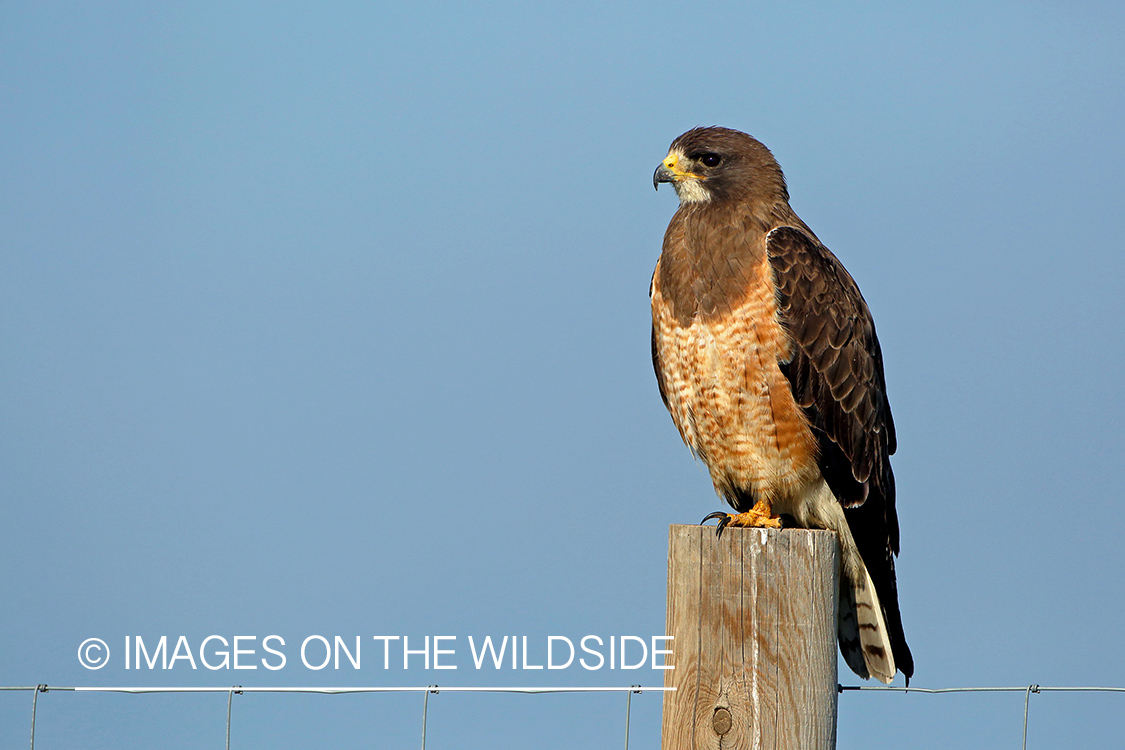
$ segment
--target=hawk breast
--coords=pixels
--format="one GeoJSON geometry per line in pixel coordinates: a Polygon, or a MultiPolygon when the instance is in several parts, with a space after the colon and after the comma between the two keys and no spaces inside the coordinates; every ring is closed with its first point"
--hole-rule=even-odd
{"type": "Polygon", "coordinates": [[[734,508],[746,511],[758,498],[777,500],[789,496],[819,478],[816,441],[803,411],[797,404],[779,362],[788,360],[791,347],[788,334],[778,321],[777,300],[771,265],[763,252],[759,262],[743,261],[739,267],[737,294],[714,294],[714,284],[701,286],[698,277],[674,287],[670,296],[664,289],[669,270],[661,267],[668,259],[662,256],[652,283],[653,355],[666,403],[685,443],[708,465],[714,485],[734,508]]]}

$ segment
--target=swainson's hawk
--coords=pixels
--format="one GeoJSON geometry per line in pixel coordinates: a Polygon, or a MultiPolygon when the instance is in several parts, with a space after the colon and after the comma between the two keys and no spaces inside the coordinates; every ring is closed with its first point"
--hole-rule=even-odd
{"type": "Polygon", "coordinates": [[[671,182],[681,202],[668,227],[651,285],[653,360],[661,395],[685,443],[707,464],[716,491],[738,514],[719,513],[720,525],[781,526],[781,516],[798,526],[832,529],[839,536],[843,554],[838,638],[845,661],[856,674],[890,683],[897,669],[909,680],[914,664],[901,625],[893,557],[900,549],[894,482],[889,460],[897,445],[886,393],[881,352],[869,310],[851,275],[790,207],[783,172],[766,146],[738,131],[708,126],[691,130],[677,138],[654,175],[654,185],[671,182]]]}

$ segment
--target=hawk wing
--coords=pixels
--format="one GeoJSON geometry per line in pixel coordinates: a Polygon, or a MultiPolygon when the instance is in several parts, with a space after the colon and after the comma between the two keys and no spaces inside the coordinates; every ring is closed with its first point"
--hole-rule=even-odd
{"type": "Polygon", "coordinates": [[[894,426],[886,394],[882,357],[871,314],[854,280],[830,251],[802,231],[788,226],[772,230],[767,237],[767,252],[775,276],[779,318],[794,343],[791,360],[781,363],[798,405],[804,410],[819,442],[821,472],[836,498],[843,504],[850,529],[882,603],[896,664],[909,679],[914,664],[905,640],[899,612],[893,556],[900,551],[894,480],[888,457],[897,450],[894,426]]]}
{"type": "MultiPolygon", "coordinates": [[[[654,320],[651,330],[651,353],[653,366],[657,381],[659,392],[666,409],[671,410],[666,390],[663,373],[660,361],[659,354],[656,328],[654,320]]],[[[653,296],[656,280],[656,274],[659,270],[659,264],[657,267],[650,282],[649,294],[650,300],[653,296]]]]}

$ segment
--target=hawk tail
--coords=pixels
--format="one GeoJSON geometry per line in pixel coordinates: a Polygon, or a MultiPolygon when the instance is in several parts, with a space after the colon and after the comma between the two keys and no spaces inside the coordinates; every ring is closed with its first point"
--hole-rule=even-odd
{"type": "Polygon", "coordinates": [[[882,598],[865,562],[842,505],[837,501],[826,481],[821,481],[801,505],[804,518],[798,518],[798,525],[825,528],[835,532],[840,543],[841,563],[839,586],[838,639],[841,652],[848,667],[863,679],[873,677],[884,683],[891,683],[898,668],[902,668],[908,680],[912,671],[911,659],[901,634],[901,626],[897,616],[897,600],[893,585],[893,566],[890,588],[886,590],[887,603],[894,607],[889,614],[894,620],[888,624],[889,615],[884,610],[882,598]],[[903,648],[896,650],[893,645],[896,634],[903,648]],[[904,656],[902,663],[896,663],[898,654],[904,656]]]}
{"type": "Polygon", "coordinates": [[[838,636],[840,648],[845,661],[856,674],[864,678],[873,677],[884,683],[890,683],[894,678],[896,667],[890,639],[881,604],[873,582],[854,544],[845,542],[842,546],[844,558],[840,586],[840,607],[838,623],[838,636]]]}

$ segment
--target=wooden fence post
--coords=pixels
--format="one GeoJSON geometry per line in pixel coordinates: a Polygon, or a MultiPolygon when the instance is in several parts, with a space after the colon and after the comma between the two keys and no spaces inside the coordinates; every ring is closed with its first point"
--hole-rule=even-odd
{"type": "Polygon", "coordinates": [[[675,525],[670,528],[667,617],[667,634],[674,637],[667,662],[675,667],[665,672],[665,686],[677,688],[664,694],[661,750],[691,750],[742,748],[757,750],[833,750],[836,738],[837,680],[836,631],[840,552],[836,536],[829,531],[796,529],[777,530],[728,528],[717,538],[714,527],[675,525]]]}

